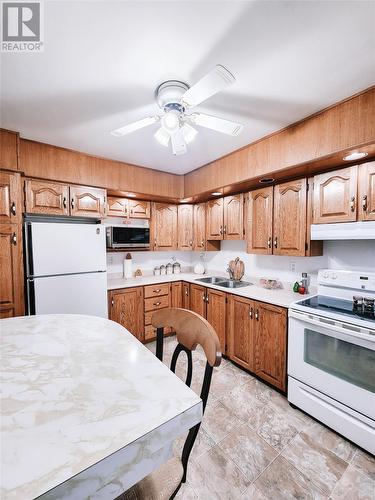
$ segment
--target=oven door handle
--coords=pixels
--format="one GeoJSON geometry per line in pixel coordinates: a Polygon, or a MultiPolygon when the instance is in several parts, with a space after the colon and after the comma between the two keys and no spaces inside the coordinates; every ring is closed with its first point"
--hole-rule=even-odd
{"type": "Polygon", "coordinates": [[[365,340],[369,340],[375,343],[375,330],[371,330],[367,328],[362,328],[358,326],[353,326],[344,322],[341,322],[334,320],[316,317],[320,319],[312,319],[311,316],[301,312],[293,310],[289,310],[289,317],[297,319],[302,321],[305,323],[314,325],[335,332],[350,336],[356,338],[365,340]],[[345,325],[349,325],[346,328],[345,325]],[[354,327],[356,330],[355,332],[354,327]]]}

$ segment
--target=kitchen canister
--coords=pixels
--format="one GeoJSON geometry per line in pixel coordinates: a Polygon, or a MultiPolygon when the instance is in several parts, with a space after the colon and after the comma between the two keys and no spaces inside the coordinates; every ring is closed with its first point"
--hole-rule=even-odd
{"type": "Polygon", "coordinates": [[[160,268],[160,275],[165,275],[166,273],[166,267],[165,265],[161,265],[160,268]]]}
{"type": "Polygon", "coordinates": [[[173,265],[173,274],[177,274],[181,273],[181,267],[180,263],[176,262],[174,262],[173,265]]]}
{"type": "Polygon", "coordinates": [[[127,253],[127,254],[123,262],[123,277],[126,279],[128,279],[132,278],[132,258],[130,253],[127,253]]]}
{"type": "Polygon", "coordinates": [[[166,273],[167,275],[171,275],[173,272],[173,265],[170,263],[169,262],[166,266],[166,273]]]}
{"type": "Polygon", "coordinates": [[[160,274],[160,268],[159,266],[155,266],[154,269],[153,273],[155,276],[159,276],[160,274]]]}

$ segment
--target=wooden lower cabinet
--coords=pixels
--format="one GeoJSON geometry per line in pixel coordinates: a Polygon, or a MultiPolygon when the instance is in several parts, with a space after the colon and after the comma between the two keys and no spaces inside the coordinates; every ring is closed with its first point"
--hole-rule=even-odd
{"type": "Polygon", "coordinates": [[[174,282],[176,283],[171,283],[171,307],[179,308],[183,308],[182,282],[174,282]]]}
{"type": "Polygon", "coordinates": [[[221,347],[222,353],[226,354],[226,307],[227,293],[211,289],[207,289],[206,294],[207,294],[206,305],[206,319],[212,326],[215,330],[219,338],[220,343],[221,347]]]}
{"type": "Polygon", "coordinates": [[[182,307],[185,309],[190,309],[190,287],[189,283],[185,282],[183,282],[182,285],[182,307]]]}
{"type": "Polygon", "coordinates": [[[286,391],[286,354],[287,332],[287,310],[284,308],[236,296],[230,294],[228,305],[228,328],[229,336],[228,340],[229,352],[229,358],[271,384],[283,391],[286,391]]]}
{"type": "Polygon", "coordinates": [[[226,353],[226,293],[208,288],[200,285],[190,284],[190,309],[205,318],[214,328],[219,338],[221,346],[222,353],[226,353]]]}
{"type": "Polygon", "coordinates": [[[109,301],[109,319],[117,322],[123,326],[133,334],[137,338],[142,341],[144,340],[144,310],[143,287],[132,287],[134,288],[129,288],[110,291],[108,295],[109,301]]]}
{"type": "Polygon", "coordinates": [[[0,318],[19,316],[24,314],[24,296],[23,292],[24,288],[23,277],[23,264],[22,237],[21,224],[0,224],[0,318]]]}
{"type": "Polygon", "coordinates": [[[254,323],[252,317],[254,313],[254,304],[252,300],[232,295],[229,295],[228,304],[228,350],[229,358],[250,371],[254,371],[254,323]]]}
{"type": "Polygon", "coordinates": [[[206,317],[206,292],[207,288],[201,285],[191,284],[190,287],[190,310],[191,310],[204,317],[206,317]]]}
{"type": "Polygon", "coordinates": [[[287,333],[287,309],[260,302],[254,302],[255,309],[254,316],[255,327],[254,330],[254,371],[258,376],[284,391],[286,390],[286,355],[287,333]]]}

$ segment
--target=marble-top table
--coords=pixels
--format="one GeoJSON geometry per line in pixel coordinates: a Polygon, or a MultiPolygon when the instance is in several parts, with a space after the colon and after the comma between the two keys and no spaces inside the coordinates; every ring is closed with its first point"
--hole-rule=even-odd
{"type": "Polygon", "coordinates": [[[106,319],[76,315],[44,315],[0,320],[1,356],[1,481],[0,498],[5,499],[32,499],[40,496],[44,499],[112,499],[158,467],[171,457],[173,440],[198,423],[202,417],[202,400],[123,327],[106,319]]]}

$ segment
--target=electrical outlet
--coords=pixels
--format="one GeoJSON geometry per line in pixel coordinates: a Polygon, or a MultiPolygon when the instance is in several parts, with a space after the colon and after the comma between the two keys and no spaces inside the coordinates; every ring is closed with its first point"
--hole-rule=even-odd
{"type": "Polygon", "coordinates": [[[289,266],[290,270],[290,271],[295,272],[296,268],[296,263],[295,261],[291,261],[289,266]]]}

